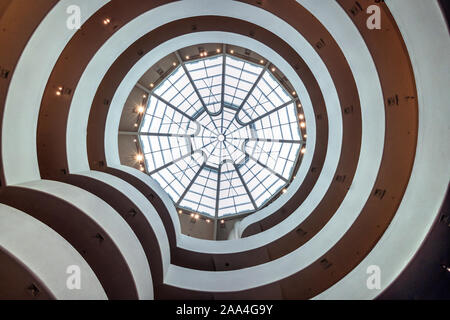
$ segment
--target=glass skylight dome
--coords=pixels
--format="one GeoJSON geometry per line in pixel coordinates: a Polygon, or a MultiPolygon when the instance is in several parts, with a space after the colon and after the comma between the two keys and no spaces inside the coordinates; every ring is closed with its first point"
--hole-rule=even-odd
{"type": "Polygon", "coordinates": [[[216,56],[182,63],[150,93],[146,110],[139,129],[139,138],[148,174],[157,181],[170,196],[178,207],[217,218],[255,211],[280,192],[289,183],[303,143],[299,125],[295,100],[266,67],[224,53],[216,56]]]}

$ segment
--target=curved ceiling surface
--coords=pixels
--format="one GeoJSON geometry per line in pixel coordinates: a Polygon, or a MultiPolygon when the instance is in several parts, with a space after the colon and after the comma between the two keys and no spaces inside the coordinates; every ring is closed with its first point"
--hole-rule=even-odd
{"type": "Polygon", "coordinates": [[[254,1],[194,0],[190,1],[92,0],[43,0],[25,5],[19,1],[6,1],[0,8],[0,44],[9,50],[0,51],[0,159],[0,229],[6,229],[0,235],[0,298],[68,299],[358,299],[448,296],[448,240],[448,198],[440,209],[449,182],[448,115],[448,57],[450,38],[438,1],[402,0],[381,2],[341,0],[254,1]],[[72,292],[60,271],[77,264],[82,272],[82,290],[72,292]],[[70,29],[67,18],[79,8],[81,28],[70,29]],[[376,288],[369,286],[370,270],[380,270],[381,278],[376,288]],[[369,25],[373,8],[381,15],[381,29],[369,25]],[[44,239],[46,251],[36,247],[35,239],[44,239]]]}

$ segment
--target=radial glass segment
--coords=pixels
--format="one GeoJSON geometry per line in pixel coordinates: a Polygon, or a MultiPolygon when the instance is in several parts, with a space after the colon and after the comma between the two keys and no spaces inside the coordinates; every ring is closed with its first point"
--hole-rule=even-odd
{"type": "Polygon", "coordinates": [[[147,107],[139,131],[139,137],[147,171],[171,197],[177,206],[217,218],[255,211],[280,192],[289,182],[299,157],[303,142],[299,124],[295,100],[266,67],[226,54],[221,54],[213,57],[182,63],[150,93],[147,107]]]}

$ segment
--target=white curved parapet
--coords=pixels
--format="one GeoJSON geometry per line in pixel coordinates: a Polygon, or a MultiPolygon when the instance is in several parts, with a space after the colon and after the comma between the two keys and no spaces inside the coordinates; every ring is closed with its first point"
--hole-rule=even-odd
{"type": "Polygon", "coordinates": [[[0,203],[0,249],[19,261],[38,279],[42,282],[56,299],[67,300],[101,300],[108,299],[98,279],[88,264],[81,256],[68,242],[52,229],[36,219],[23,212],[0,203]],[[69,278],[72,274],[71,267],[76,267],[79,277],[79,289],[67,285],[69,278]]]}
{"type": "Polygon", "coordinates": [[[91,193],[80,188],[64,183],[48,180],[42,180],[25,183],[18,186],[35,190],[49,194],[65,201],[77,208],[87,216],[98,224],[116,245],[127,264],[133,277],[139,299],[153,299],[153,286],[151,273],[145,253],[138,239],[130,227],[118,213],[104,201],[91,193]]]}

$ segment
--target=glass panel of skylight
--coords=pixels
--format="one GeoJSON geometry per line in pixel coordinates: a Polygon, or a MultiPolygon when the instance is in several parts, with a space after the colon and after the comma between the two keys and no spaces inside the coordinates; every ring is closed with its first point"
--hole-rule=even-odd
{"type": "Polygon", "coordinates": [[[239,60],[233,57],[227,56],[225,60],[225,83],[224,102],[230,105],[238,107],[242,104],[243,100],[258,78],[258,77],[263,70],[263,68],[242,60],[239,60]]]}
{"type": "Polygon", "coordinates": [[[202,108],[202,104],[192,85],[182,67],[178,67],[165,81],[154,90],[154,93],[163,100],[169,103],[188,115],[192,116],[202,108]]]}
{"type": "Polygon", "coordinates": [[[259,81],[249,97],[244,104],[241,111],[238,115],[240,121],[244,123],[248,123],[253,120],[253,121],[282,106],[292,100],[285,89],[281,87],[281,86],[271,73],[267,71],[265,71],[260,81],[259,81]]]}
{"type": "Polygon", "coordinates": [[[172,198],[176,203],[179,199],[194,178],[196,174],[201,168],[203,164],[203,156],[198,152],[193,154],[176,160],[161,167],[150,173],[151,175],[172,198]]]}
{"type": "Polygon", "coordinates": [[[261,205],[268,199],[276,193],[284,186],[285,182],[270,171],[269,170],[252,159],[249,159],[243,166],[239,168],[244,181],[245,181],[254,200],[257,206],[261,205]]]}
{"type": "Polygon", "coordinates": [[[300,142],[301,140],[299,127],[295,109],[295,104],[293,103],[286,106],[286,107],[271,113],[255,122],[254,125],[254,131],[255,135],[259,138],[268,139],[276,139],[282,141],[291,141],[300,142]]]}
{"type": "Polygon", "coordinates": [[[191,186],[185,196],[180,203],[180,206],[187,208],[196,212],[200,212],[215,216],[217,187],[218,175],[217,171],[212,170],[207,167],[204,167],[191,186]]]}
{"type": "Polygon", "coordinates": [[[143,120],[143,124],[140,130],[142,132],[154,133],[175,134],[191,135],[196,133],[197,128],[197,124],[183,114],[179,112],[179,110],[170,106],[153,96],[149,98],[148,106],[143,120]]]}
{"type": "Polygon", "coordinates": [[[209,59],[197,61],[189,63],[184,63],[198,91],[206,106],[211,113],[216,113],[220,111],[221,105],[222,83],[223,55],[209,59]]]}
{"type": "Polygon", "coordinates": [[[282,143],[275,141],[265,141],[249,140],[245,149],[250,156],[283,177],[288,180],[291,174],[297,158],[301,145],[300,143],[282,143]]]}
{"type": "Polygon", "coordinates": [[[218,216],[221,217],[228,215],[250,211],[255,209],[238,174],[235,169],[234,165],[228,162],[223,164],[221,170],[220,180],[218,216]]]}

